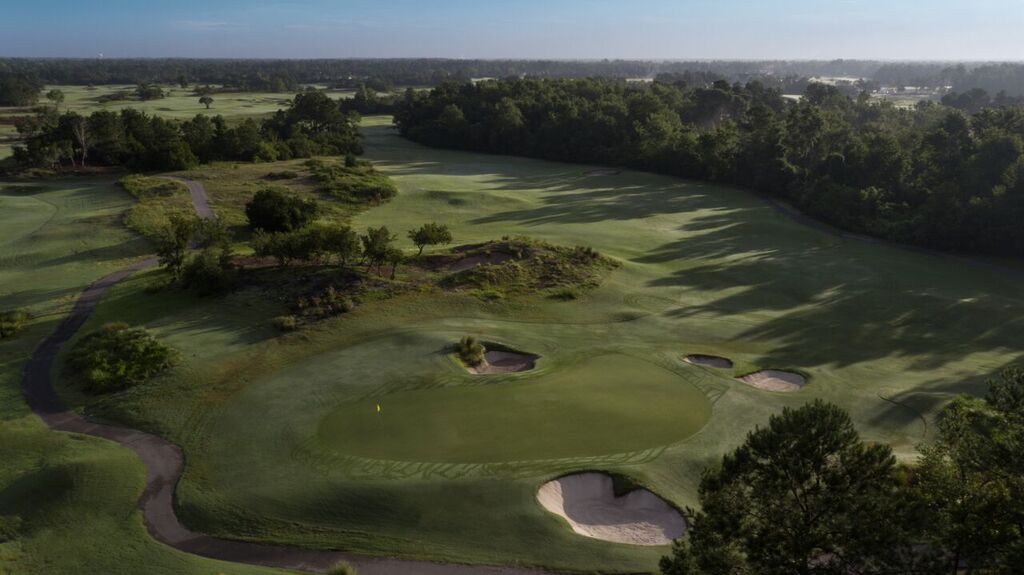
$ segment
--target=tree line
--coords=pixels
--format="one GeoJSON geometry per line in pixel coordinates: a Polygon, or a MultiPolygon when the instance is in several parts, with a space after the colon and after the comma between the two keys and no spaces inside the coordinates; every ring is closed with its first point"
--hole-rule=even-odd
{"type": "Polygon", "coordinates": [[[75,112],[59,113],[55,107],[38,108],[37,114],[19,119],[16,125],[24,143],[14,148],[14,158],[23,166],[58,166],[66,162],[84,166],[87,161],[107,165],[124,165],[136,170],[146,171],[187,169],[198,164],[217,160],[270,161],[325,155],[362,154],[357,114],[342,111],[340,104],[319,90],[307,89],[297,94],[288,107],[263,120],[246,119],[232,126],[221,116],[199,115],[181,122],[148,115],[136,110],[98,111],[84,117],[75,112]]]}
{"type": "Polygon", "coordinates": [[[959,397],[938,414],[935,442],[920,447],[921,457],[913,464],[898,464],[889,446],[862,441],[849,416],[841,408],[817,400],[797,409],[788,408],[748,434],[745,443],[704,472],[698,491],[701,510],[687,509],[688,530],[659,565],[664,575],[749,575],[1020,574],[1024,558],[1024,370],[1010,368],[990,383],[986,398],[959,397]]]}
{"type": "Polygon", "coordinates": [[[783,97],[780,91],[756,81],[743,84],[723,82],[693,86],[681,81],[639,84],[607,79],[559,80],[517,79],[471,83],[445,83],[428,92],[407,91],[396,105],[395,122],[404,136],[427,145],[642,169],[690,178],[742,186],[791,202],[805,212],[844,229],[905,243],[945,250],[1024,256],[1024,156],[1024,107],[984,108],[972,114],[928,101],[910,110],[870,100],[865,93],[853,99],[826,85],[811,83],[799,101],[783,97]]]}

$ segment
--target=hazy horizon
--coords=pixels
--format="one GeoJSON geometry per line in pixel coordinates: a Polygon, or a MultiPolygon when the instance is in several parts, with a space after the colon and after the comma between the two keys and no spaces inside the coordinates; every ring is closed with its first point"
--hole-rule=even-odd
{"type": "Polygon", "coordinates": [[[849,0],[709,1],[636,0],[627,4],[608,0],[523,0],[515,3],[454,0],[426,4],[412,0],[370,1],[289,0],[200,2],[191,0],[142,6],[126,0],[96,1],[43,0],[5,7],[6,18],[0,24],[0,57],[208,58],[297,59],[320,58],[393,58],[619,60],[749,60],[1019,61],[1022,55],[1019,31],[1024,25],[1024,0],[978,0],[968,3],[945,0],[849,0]]]}

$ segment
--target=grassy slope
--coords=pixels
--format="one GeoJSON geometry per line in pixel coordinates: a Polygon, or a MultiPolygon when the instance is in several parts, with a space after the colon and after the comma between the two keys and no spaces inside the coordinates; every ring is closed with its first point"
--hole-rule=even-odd
{"type": "Polygon", "coordinates": [[[194,526],[214,533],[299,544],[472,561],[520,561],[581,569],[651,569],[660,551],[605,544],[576,536],[532,501],[535,488],[546,478],[571,469],[602,468],[626,472],[682,505],[693,503],[700,471],[776,410],[815,398],[831,399],[849,410],[866,439],[889,442],[905,458],[927,434],[926,419],[954,393],[980,391],[983,378],[1020,358],[1024,304],[1014,275],[908,251],[834,237],[793,222],[743,191],[635,172],[588,178],[584,166],[427,149],[396,138],[379,119],[368,119],[368,157],[394,178],[402,191],[395,201],[356,216],[357,227],[385,224],[404,239],[404,231],[431,220],[450,224],[458,243],[479,242],[509,234],[525,234],[558,243],[591,245],[624,264],[601,287],[577,303],[530,299],[485,303],[468,296],[423,294],[362,306],[355,313],[279,339],[266,329],[267,320],[278,312],[250,291],[192,306],[187,301],[154,303],[141,290],[155,278],[143,276],[116,288],[95,318],[146,321],[190,359],[169,376],[95,406],[96,411],[160,431],[184,446],[191,462],[178,494],[182,515],[194,526]],[[698,433],[683,442],[612,456],[475,465],[383,461],[354,457],[317,435],[323,417],[346,403],[404,392],[478,384],[438,352],[467,332],[544,355],[545,377],[602,355],[625,354],[661,366],[704,391],[713,404],[712,420],[698,433]],[[752,389],[730,378],[758,367],[797,368],[811,377],[809,386],[797,394],[775,394],[752,389]],[[733,358],[735,370],[712,370],[682,363],[685,353],[709,353],[733,358]]]}
{"type": "Polygon", "coordinates": [[[109,180],[68,180],[38,183],[33,190],[0,185],[0,254],[0,309],[23,308],[36,315],[29,327],[15,338],[0,341],[0,477],[0,572],[13,574],[120,573],[206,574],[271,572],[202,560],[174,551],[150,540],[134,503],[143,487],[144,468],[130,451],[98,439],[52,432],[30,413],[21,398],[21,367],[35,346],[54,329],[82,287],[149,250],[147,244],[121,227],[120,218],[132,199],[109,180]]]}

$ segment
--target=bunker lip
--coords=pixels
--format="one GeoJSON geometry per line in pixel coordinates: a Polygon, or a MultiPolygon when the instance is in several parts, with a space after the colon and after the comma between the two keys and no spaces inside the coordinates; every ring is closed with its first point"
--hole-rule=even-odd
{"type": "Polygon", "coordinates": [[[753,387],[767,391],[780,392],[793,392],[798,391],[806,385],[806,378],[802,375],[793,372],[774,369],[766,369],[758,371],[736,378],[736,379],[753,387]]]}
{"type": "Polygon", "coordinates": [[[691,364],[709,367],[724,369],[733,368],[733,362],[729,359],[724,357],[711,355],[699,354],[690,354],[685,357],[684,361],[691,364]]]}
{"type": "Polygon", "coordinates": [[[633,490],[620,497],[615,496],[612,476],[605,473],[595,472],[585,472],[564,476],[545,483],[537,490],[536,498],[542,507],[566,520],[574,532],[584,536],[611,542],[647,546],[669,545],[686,531],[686,523],[680,512],[651,491],[641,488],[633,490]]]}
{"type": "Polygon", "coordinates": [[[514,373],[528,371],[534,369],[537,359],[541,356],[505,349],[496,349],[485,352],[483,362],[475,366],[466,366],[469,373],[479,374],[514,373]]]}

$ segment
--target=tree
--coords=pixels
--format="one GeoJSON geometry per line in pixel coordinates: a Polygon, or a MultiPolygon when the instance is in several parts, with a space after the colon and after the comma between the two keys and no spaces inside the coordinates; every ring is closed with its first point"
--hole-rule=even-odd
{"type": "Polygon", "coordinates": [[[985,399],[962,396],[943,409],[937,418],[938,438],[934,445],[922,446],[922,456],[912,475],[913,493],[922,506],[921,519],[926,528],[928,547],[936,551],[936,559],[944,566],[945,572],[955,575],[965,565],[972,571],[1013,572],[1001,570],[1014,565],[1024,565],[1024,458],[1024,370],[1012,368],[1003,372],[999,378],[988,382],[989,392],[985,399]]]}
{"type": "Polygon", "coordinates": [[[90,144],[90,139],[89,122],[87,118],[75,115],[71,120],[70,125],[72,135],[80,153],[80,165],[84,167],[88,153],[90,144]]]}
{"type": "Polygon", "coordinates": [[[430,245],[449,244],[452,240],[452,235],[447,225],[441,225],[434,223],[426,223],[416,230],[412,230],[408,232],[408,236],[419,249],[417,256],[422,255],[425,246],[430,245]]]}
{"type": "Polygon", "coordinates": [[[787,408],[770,418],[768,426],[751,431],[743,445],[724,457],[720,466],[705,471],[699,489],[701,512],[690,511],[692,518],[686,541],[678,543],[672,556],[662,560],[662,573],[677,575],[694,572],[710,574],[754,573],[768,575],[835,575],[882,572],[907,558],[903,514],[897,495],[898,485],[895,460],[888,446],[862,443],[848,415],[840,407],[817,400],[798,409],[787,408]]]}
{"type": "Polygon", "coordinates": [[[170,274],[173,281],[178,281],[181,277],[182,272],[186,259],[187,250],[194,235],[197,227],[195,218],[182,216],[178,214],[172,214],[169,218],[169,226],[163,231],[162,236],[157,243],[157,253],[160,265],[164,267],[170,274]]]}
{"type": "Polygon", "coordinates": [[[59,108],[60,104],[65,100],[65,95],[61,90],[57,89],[50,89],[46,94],[46,99],[53,103],[55,110],[59,108]]]}
{"type": "Polygon", "coordinates": [[[307,200],[272,187],[266,187],[256,193],[251,201],[246,204],[245,211],[250,225],[253,229],[271,232],[282,232],[291,231],[308,225],[319,213],[319,206],[314,200],[307,200]]]}
{"type": "Polygon", "coordinates": [[[212,104],[213,104],[214,100],[210,95],[204,95],[199,98],[199,103],[203,105],[209,110],[212,104]]]}
{"type": "Polygon", "coordinates": [[[368,263],[367,271],[375,264],[378,268],[378,273],[381,264],[386,261],[393,255],[392,249],[392,245],[396,238],[388,229],[385,225],[378,228],[368,228],[367,233],[360,237],[363,248],[363,254],[368,263]]]}
{"type": "Polygon", "coordinates": [[[327,253],[336,257],[341,266],[346,266],[360,255],[361,244],[357,233],[350,227],[346,225],[342,225],[327,230],[324,244],[324,248],[327,253]]]}

